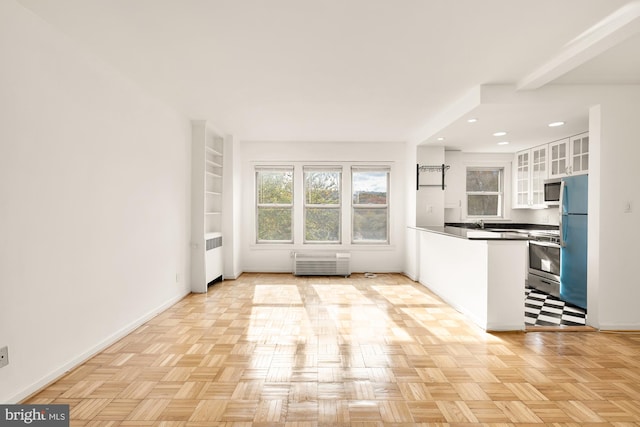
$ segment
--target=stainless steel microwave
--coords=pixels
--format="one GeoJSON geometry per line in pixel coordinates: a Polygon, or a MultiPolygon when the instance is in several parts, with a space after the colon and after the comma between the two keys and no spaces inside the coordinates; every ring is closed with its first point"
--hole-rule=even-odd
{"type": "Polygon", "coordinates": [[[560,200],[561,196],[562,183],[562,179],[550,179],[544,181],[544,201],[546,205],[559,205],[560,200]]]}

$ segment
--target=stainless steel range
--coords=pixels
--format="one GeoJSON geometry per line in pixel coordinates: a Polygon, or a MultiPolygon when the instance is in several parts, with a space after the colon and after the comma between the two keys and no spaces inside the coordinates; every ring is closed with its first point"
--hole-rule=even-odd
{"type": "Polygon", "coordinates": [[[559,240],[559,232],[556,230],[532,230],[528,233],[531,239],[529,242],[529,265],[528,286],[534,288],[555,296],[560,297],[560,260],[561,246],[559,240]]]}

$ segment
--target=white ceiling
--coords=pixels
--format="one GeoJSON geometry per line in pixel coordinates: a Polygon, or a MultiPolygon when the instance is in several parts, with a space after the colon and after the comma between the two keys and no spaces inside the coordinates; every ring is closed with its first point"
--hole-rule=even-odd
{"type": "Polygon", "coordinates": [[[565,84],[590,84],[594,83],[609,84],[640,84],[640,34],[636,34],[623,41],[591,60],[576,68],[555,80],[554,83],[565,84]]]}
{"type": "MultiPolygon", "coordinates": [[[[153,95],[159,97],[190,118],[207,119],[242,140],[385,141],[410,141],[436,116],[471,89],[482,84],[516,84],[560,53],[570,42],[627,3],[638,3],[620,0],[270,0],[21,0],[18,1],[92,53],[113,65],[153,95]]],[[[539,123],[562,118],[568,125],[555,136],[586,129],[586,111],[553,111],[552,107],[527,111],[481,105],[476,112],[481,120],[472,127],[461,119],[440,131],[449,133],[445,143],[450,147],[479,151],[512,151],[526,143],[550,137],[538,130],[539,123]],[[483,135],[499,126],[508,126],[512,143],[506,148],[496,148],[495,140],[483,135]]],[[[560,83],[640,83],[640,37],[633,36],[557,78],[560,83]]]]}
{"type": "Polygon", "coordinates": [[[513,152],[572,136],[588,130],[588,110],[586,106],[573,103],[567,104],[547,104],[543,106],[539,104],[519,104],[515,105],[505,104],[496,104],[480,105],[471,111],[433,135],[427,142],[437,145],[445,145],[446,149],[473,152],[513,152]],[[560,127],[549,127],[548,124],[562,120],[566,124],[560,127]],[[493,134],[500,131],[508,132],[506,136],[494,136],[493,134]],[[472,123],[467,122],[471,118],[476,118],[478,122],[472,123]],[[498,142],[508,141],[509,145],[498,145],[498,142]],[[438,137],[445,137],[443,142],[438,141],[438,137]]]}

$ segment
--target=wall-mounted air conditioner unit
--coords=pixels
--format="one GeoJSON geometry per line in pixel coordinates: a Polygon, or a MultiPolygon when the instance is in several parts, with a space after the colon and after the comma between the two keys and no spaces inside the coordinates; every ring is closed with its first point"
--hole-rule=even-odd
{"type": "Polygon", "coordinates": [[[293,274],[298,276],[315,275],[338,275],[347,277],[351,274],[350,259],[350,253],[336,252],[307,251],[305,252],[295,252],[293,255],[293,274]]]}

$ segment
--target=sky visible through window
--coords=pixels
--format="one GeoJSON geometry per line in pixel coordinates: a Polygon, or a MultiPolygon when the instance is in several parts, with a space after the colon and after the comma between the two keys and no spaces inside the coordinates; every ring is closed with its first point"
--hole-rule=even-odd
{"type": "Polygon", "coordinates": [[[366,191],[367,192],[387,192],[387,171],[371,171],[369,172],[358,172],[353,174],[353,182],[352,184],[354,193],[366,191]]]}

